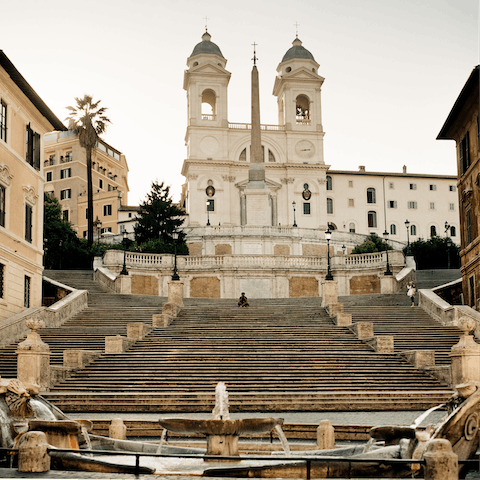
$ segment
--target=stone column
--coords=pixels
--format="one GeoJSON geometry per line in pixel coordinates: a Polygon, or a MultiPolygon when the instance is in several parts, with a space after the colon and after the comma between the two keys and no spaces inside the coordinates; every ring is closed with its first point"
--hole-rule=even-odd
{"type": "Polygon", "coordinates": [[[45,391],[49,389],[50,385],[50,349],[48,345],[43,342],[37,331],[46,325],[42,320],[32,317],[26,320],[26,324],[31,330],[25,341],[18,344],[16,352],[17,356],[17,378],[24,384],[32,383],[38,385],[41,391],[45,391]]]}
{"type": "Polygon", "coordinates": [[[18,457],[18,470],[21,472],[45,472],[50,470],[50,457],[47,452],[48,444],[46,436],[44,432],[36,431],[28,431],[20,439],[18,447],[19,448],[18,457]]]}
{"type": "Polygon", "coordinates": [[[116,419],[112,419],[111,424],[109,428],[109,437],[113,439],[126,440],[126,435],[127,429],[122,419],[120,418],[114,418],[116,419]]]}
{"type": "Polygon", "coordinates": [[[322,307],[327,306],[332,303],[338,303],[338,293],[337,282],[334,280],[322,280],[322,307]]]}
{"type": "Polygon", "coordinates": [[[168,281],[168,303],[172,303],[181,307],[184,307],[183,300],[183,289],[184,283],[181,281],[168,281]]]}
{"type": "Polygon", "coordinates": [[[458,461],[458,456],[453,452],[451,444],[447,439],[432,439],[427,445],[424,457],[426,463],[424,471],[424,480],[458,480],[459,476],[458,461]]]}
{"type": "Polygon", "coordinates": [[[317,445],[319,449],[333,449],[335,444],[335,437],[334,428],[329,420],[322,420],[319,425],[317,429],[317,445]]]}
{"type": "Polygon", "coordinates": [[[473,319],[464,316],[459,319],[459,328],[464,332],[458,343],[452,347],[450,355],[451,359],[452,377],[452,382],[453,386],[470,382],[468,381],[480,382],[480,345],[475,343],[473,335],[468,334],[475,328],[476,324],[473,319]]]}

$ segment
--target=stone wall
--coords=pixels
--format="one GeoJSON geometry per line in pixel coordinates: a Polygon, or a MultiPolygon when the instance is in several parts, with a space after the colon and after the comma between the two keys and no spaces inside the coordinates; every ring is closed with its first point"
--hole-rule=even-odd
{"type": "Polygon", "coordinates": [[[155,295],[159,295],[158,280],[155,276],[141,275],[132,275],[131,286],[131,294],[155,295]]]}
{"type": "Polygon", "coordinates": [[[318,280],[313,277],[293,277],[289,279],[289,298],[300,297],[319,297],[319,291],[318,280]]]}
{"type": "Polygon", "coordinates": [[[196,242],[194,243],[187,243],[187,244],[189,251],[189,255],[196,256],[202,255],[202,243],[196,242]]]}
{"type": "Polygon", "coordinates": [[[366,294],[381,293],[380,277],[371,275],[358,276],[353,276],[350,280],[350,295],[366,294]]]}
{"type": "Polygon", "coordinates": [[[232,253],[232,246],[229,244],[218,244],[216,245],[215,246],[215,255],[231,255],[232,253]]]}
{"type": "Polygon", "coordinates": [[[287,245],[278,244],[274,245],[274,255],[290,255],[290,247],[287,245]]]}
{"type": "Polygon", "coordinates": [[[216,277],[193,277],[190,281],[190,298],[221,298],[220,285],[220,280],[216,277]]]}

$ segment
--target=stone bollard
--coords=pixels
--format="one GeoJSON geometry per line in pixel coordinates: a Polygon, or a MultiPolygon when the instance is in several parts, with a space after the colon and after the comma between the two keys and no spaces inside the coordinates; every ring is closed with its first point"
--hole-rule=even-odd
{"type": "Polygon", "coordinates": [[[322,420],[317,428],[317,445],[319,449],[333,449],[335,445],[335,435],[334,428],[329,420],[322,420]]]}
{"type": "Polygon", "coordinates": [[[348,326],[352,324],[352,314],[338,313],[333,317],[334,323],[338,326],[348,326]]]}
{"type": "Polygon", "coordinates": [[[480,346],[474,342],[474,337],[468,333],[475,328],[476,323],[473,319],[466,317],[461,317],[459,321],[459,328],[463,330],[463,336],[461,336],[459,342],[451,348],[451,354],[450,352],[452,371],[452,381],[453,385],[468,383],[469,381],[480,382],[480,346]]]}
{"type": "Polygon", "coordinates": [[[112,419],[111,424],[109,428],[109,437],[113,439],[124,440],[126,440],[126,435],[127,429],[122,419],[120,418],[114,418],[116,419],[112,419]]]}
{"type": "Polygon", "coordinates": [[[182,308],[178,305],[173,303],[167,302],[169,303],[164,303],[162,306],[162,314],[167,315],[172,317],[176,317],[182,308]]]}
{"type": "Polygon", "coordinates": [[[126,351],[135,341],[126,337],[121,336],[113,336],[105,337],[105,354],[111,354],[122,353],[126,351]]]}
{"type": "Polygon", "coordinates": [[[17,356],[17,377],[23,384],[34,384],[38,385],[42,391],[48,390],[50,386],[50,348],[41,338],[37,331],[46,325],[43,321],[33,317],[26,319],[26,326],[32,330],[27,336],[26,340],[18,344],[16,352],[17,356]]]}
{"type": "Polygon", "coordinates": [[[382,335],[378,336],[375,336],[371,339],[366,342],[371,346],[379,353],[390,354],[394,354],[394,337],[386,335],[382,335]]]}
{"type": "Polygon", "coordinates": [[[115,280],[115,293],[122,294],[131,294],[131,288],[132,276],[130,275],[118,275],[115,280]]]}
{"type": "Polygon", "coordinates": [[[141,340],[147,336],[153,329],[153,327],[141,322],[137,322],[135,323],[131,323],[127,324],[127,338],[135,340],[141,340]]]}
{"type": "Polygon", "coordinates": [[[338,296],[337,281],[333,280],[322,280],[321,284],[322,286],[322,302],[321,306],[324,307],[328,306],[330,304],[338,302],[338,296]]]}
{"type": "Polygon", "coordinates": [[[327,311],[330,317],[333,317],[337,315],[337,314],[344,313],[344,307],[343,303],[339,303],[338,302],[334,303],[331,303],[327,305],[327,311]]]}
{"type": "Polygon", "coordinates": [[[93,361],[100,356],[101,352],[85,350],[64,350],[63,355],[63,366],[72,369],[83,369],[87,365],[93,361]]]}
{"type": "Polygon", "coordinates": [[[172,303],[180,307],[184,307],[183,300],[183,290],[184,282],[176,280],[178,281],[168,281],[168,303],[172,303]]]}
{"type": "Polygon", "coordinates": [[[174,317],[170,315],[166,314],[154,314],[152,317],[152,326],[155,327],[165,327],[169,326],[172,322],[174,317]]]}
{"type": "Polygon", "coordinates": [[[402,354],[408,362],[412,364],[415,368],[420,369],[426,369],[424,368],[435,366],[435,350],[412,350],[410,351],[403,351],[402,354]]]}
{"type": "Polygon", "coordinates": [[[47,450],[48,445],[46,436],[44,432],[36,431],[29,431],[22,435],[19,441],[18,448],[18,470],[21,472],[46,472],[50,470],[50,457],[47,450]]]}
{"type": "Polygon", "coordinates": [[[352,325],[351,329],[355,334],[359,340],[363,340],[365,339],[374,337],[374,332],[373,323],[371,322],[357,322],[352,325]]]}
{"type": "Polygon", "coordinates": [[[424,480],[458,480],[459,476],[458,460],[458,456],[453,452],[451,444],[447,439],[434,439],[427,443],[425,452],[423,456],[426,463],[424,470],[424,480]]]}

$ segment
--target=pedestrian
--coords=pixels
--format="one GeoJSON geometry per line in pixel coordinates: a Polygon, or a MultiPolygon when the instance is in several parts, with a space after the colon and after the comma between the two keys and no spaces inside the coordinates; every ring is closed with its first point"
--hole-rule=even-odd
{"type": "Polygon", "coordinates": [[[409,281],[406,286],[407,290],[407,296],[411,298],[411,302],[412,302],[411,306],[414,307],[415,305],[415,301],[416,287],[413,281],[409,281]]]}
{"type": "Polygon", "coordinates": [[[246,297],[244,292],[242,292],[238,302],[238,306],[241,307],[247,307],[249,306],[247,297],[246,297]]]}

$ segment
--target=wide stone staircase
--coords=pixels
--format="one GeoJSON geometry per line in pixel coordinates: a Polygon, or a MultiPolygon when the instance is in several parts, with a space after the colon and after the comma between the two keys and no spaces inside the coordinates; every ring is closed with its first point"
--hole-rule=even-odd
{"type": "MultiPolygon", "coordinates": [[[[126,411],[189,412],[211,411],[214,405],[214,388],[219,381],[228,384],[230,411],[404,410],[420,410],[445,401],[451,394],[450,389],[428,373],[416,369],[397,354],[379,354],[361,341],[346,327],[336,326],[321,307],[321,300],[317,298],[252,300],[249,308],[238,308],[234,299],[186,299],[184,308],[169,327],[156,328],[144,339],[135,343],[126,353],[102,355],[84,369],[74,372],[70,378],[52,388],[45,396],[66,412],[81,411],[115,412],[126,411]]],[[[41,337],[52,349],[51,365],[62,365],[63,349],[104,350],[104,336],[126,335],[126,323],[139,322],[152,324],[152,315],[160,312],[164,299],[158,297],[101,293],[95,284],[89,287],[88,308],[59,328],[40,330],[41,337]]],[[[396,351],[431,348],[436,350],[439,365],[448,362],[448,351],[462,333],[458,329],[442,327],[418,308],[397,306],[395,298],[389,302],[394,306],[364,307],[346,304],[345,310],[353,314],[353,321],[373,321],[376,334],[394,335],[396,351]]],[[[15,345],[0,351],[0,375],[7,378],[16,376],[15,345]]],[[[73,284],[73,274],[62,283],[73,284]]]]}

